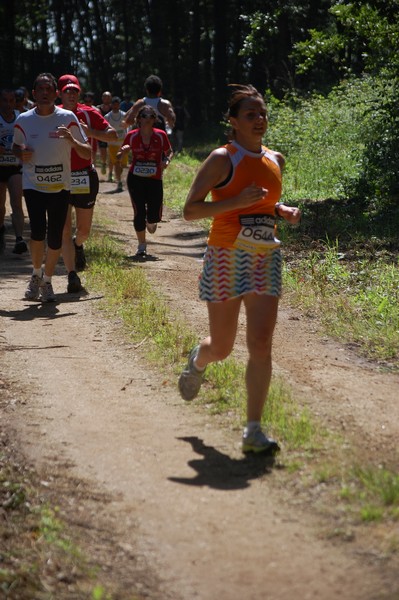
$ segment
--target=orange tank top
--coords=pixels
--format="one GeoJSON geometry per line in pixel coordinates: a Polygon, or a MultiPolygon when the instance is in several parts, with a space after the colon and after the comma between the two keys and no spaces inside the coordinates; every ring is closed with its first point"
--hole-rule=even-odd
{"type": "Polygon", "coordinates": [[[259,214],[274,215],[276,202],[280,199],[282,187],[281,169],[274,153],[262,145],[261,153],[254,153],[246,150],[234,141],[224,146],[229,153],[232,164],[232,173],[228,182],[220,187],[214,188],[211,192],[213,202],[235,196],[246,187],[254,183],[268,190],[268,194],[255,204],[250,207],[229,211],[214,217],[208,240],[208,245],[228,248],[232,247],[236,238],[240,231],[240,215],[259,214]]]}

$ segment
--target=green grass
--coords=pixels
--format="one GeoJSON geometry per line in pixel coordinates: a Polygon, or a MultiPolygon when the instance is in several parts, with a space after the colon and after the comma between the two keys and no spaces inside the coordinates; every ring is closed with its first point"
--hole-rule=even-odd
{"type": "Polygon", "coordinates": [[[200,163],[198,159],[189,154],[184,152],[173,159],[164,176],[164,189],[165,203],[177,216],[181,216],[184,203],[192,182],[194,173],[199,169],[200,163]]]}
{"type": "Polygon", "coordinates": [[[363,153],[365,149],[365,133],[369,116],[366,111],[378,92],[369,80],[359,81],[344,82],[325,97],[317,94],[304,99],[293,96],[288,102],[280,102],[270,99],[270,125],[267,137],[267,144],[283,153],[287,159],[284,181],[284,198],[296,201],[306,198],[314,200],[345,197],[347,184],[359,177],[363,153]]]}
{"type": "Polygon", "coordinates": [[[399,475],[381,466],[374,466],[354,465],[345,474],[345,478],[341,484],[340,498],[351,504],[360,520],[366,522],[381,521],[385,519],[397,522],[399,519],[399,475]]]}
{"type": "Polygon", "coordinates": [[[326,243],[322,250],[312,251],[300,260],[286,265],[284,273],[284,283],[291,302],[305,310],[309,314],[318,318],[327,334],[340,340],[356,344],[360,353],[368,357],[398,365],[399,355],[399,260],[393,263],[382,260],[377,261],[370,258],[360,258],[356,260],[340,252],[337,244],[326,243]]]}

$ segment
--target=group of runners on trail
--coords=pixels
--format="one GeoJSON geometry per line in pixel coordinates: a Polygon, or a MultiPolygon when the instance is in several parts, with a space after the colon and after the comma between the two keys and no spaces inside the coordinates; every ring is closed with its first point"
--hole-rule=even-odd
{"type": "MultiPolygon", "coordinates": [[[[235,341],[241,304],[245,307],[248,359],[245,378],[247,393],[247,419],[242,438],[243,453],[275,453],[280,447],[260,426],[270,384],[272,369],[272,342],[281,291],[281,248],[276,233],[276,219],[281,218],[292,224],[299,223],[301,210],[281,203],[283,156],[265,147],[262,142],[268,125],[266,105],[262,96],[253,86],[233,84],[226,118],[231,127],[230,139],[226,145],[211,152],[197,173],[185,202],[184,217],[188,220],[213,218],[198,285],[200,298],[208,304],[209,334],[190,353],[187,365],[179,377],[178,386],[183,400],[192,401],[199,392],[207,365],[225,359],[231,352],[235,341]]],[[[22,162],[23,190],[31,227],[30,249],[34,268],[24,298],[47,302],[56,300],[51,282],[55,267],[62,252],[68,273],[68,291],[79,291],[82,285],[76,272],[85,265],[83,245],[89,234],[98,187],[98,176],[92,162],[92,138],[104,143],[114,142],[117,137],[115,130],[96,109],[78,103],[80,84],[74,75],[65,75],[56,81],[51,74],[43,73],[36,78],[32,89],[36,107],[16,117],[11,152],[22,162]],[[72,238],[72,208],[76,214],[76,236],[72,238]],[[61,93],[62,107],[55,105],[57,93],[61,93]],[[44,250],[47,226],[47,253],[44,250]]],[[[134,213],[133,223],[138,242],[137,257],[146,257],[146,231],[153,234],[162,216],[163,195],[162,174],[174,154],[167,133],[156,126],[160,112],[173,127],[174,115],[172,106],[157,94],[153,99],[149,95],[135,102],[124,117],[126,124],[137,126],[126,134],[114,158],[119,164],[131,153],[132,160],[126,180],[134,213]]]]}

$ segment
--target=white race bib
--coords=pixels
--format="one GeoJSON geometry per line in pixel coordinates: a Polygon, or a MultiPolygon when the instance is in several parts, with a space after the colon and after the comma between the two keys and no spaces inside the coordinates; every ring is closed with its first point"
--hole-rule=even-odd
{"type": "Polygon", "coordinates": [[[58,165],[42,166],[35,166],[34,176],[36,187],[39,191],[52,192],[58,192],[64,188],[63,179],[63,164],[58,165]]]}
{"type": "Polygon", "coordinates": [[[234,243],[234,247],[250,252],[254,252],[261,253],[271,249],[279,247],[281,243],[275,236],[276,227],[274,216],[263,214],[254,214],[252,215],[239,215],[241,229],[234,243]]]}
{"type": "Polygon", "coordinates": [[[19,164],[17,157],[12,153],[6,153],[4,154],[0,154],[0,166],[15,166],[19,164]]]}
{"type": "Polygon", "coordinates": [[[157,169],[157,164],[151,161],[145,162],[141,161],[137,161],[133,169],[133,174],[142,177],[151,177],[156,175],[157,169]]]}
{"type": "Polygon", "coordinates": [[[71,174],[71,194],[90,194],[90,181],[88,169],[84,169],[80,171],[73,171],[71,174]]]}

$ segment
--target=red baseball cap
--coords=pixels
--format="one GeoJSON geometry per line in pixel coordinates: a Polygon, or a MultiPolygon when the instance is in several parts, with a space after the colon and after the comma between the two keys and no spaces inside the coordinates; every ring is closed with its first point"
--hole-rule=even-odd
{"type": "Polygon", "coordinates": [[[81,90],[80,86],[79,81],[76,76],[70,74],[66,74],[62,76],[61,76],[58,81],[58,88],[61,92],[67,89],[76,89],[79,91],[81,90]]]}

